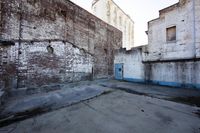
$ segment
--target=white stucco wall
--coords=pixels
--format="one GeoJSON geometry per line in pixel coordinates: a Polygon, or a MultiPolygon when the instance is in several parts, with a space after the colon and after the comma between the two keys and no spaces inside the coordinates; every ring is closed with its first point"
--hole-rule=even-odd
{"type": "Polygon", "coordinates": [[[144,80],[144,66],[142,62],[142,50],[139,46],[139,48],[134,48],[134,49],[130,51],[120,50],[117,52],[116,53],[114,61],[115,64],[122,63],[123,65],[123,78],[126,80],[133,80],[140,81],[144,80]]]}
{"type": "Polygon", "coordinates": [[[95,15],[104,21],[117,28],[122,31],[123,35],[123,48],[126,48],[127,50],[131,49],[134,45],[134,23],[130,17],[126,14],[111,0],[97,0],[92,6],[92,10],[94,15],[95,15]]]}
{"type": "MultiPolygon", "coordinates": [[[[149,55],[145,57],[145,61],[162,60],[183,59],[194,58],[195,56],[195,45],[198,46],[198,38],[200,26],[199,19],[199,13],[197,10],[199,10],[199,0],[195,0],[196,3],[195,8],[196,6],[196,15],[195,19],[196,25],[196,38],[197,36],[195,43],[194,42],[194,19],[193,12],[194,12],[192,0],[181,0],[187,2],[184,4],[178,4],[172,7],[169,7],[160,11],[160,16],[158,19],[150,21],[148,24],[148,38],[149,42],[148,45],[148,49],[149,55]],[[166,28],[170,27],[172,26],[176,26],[176,41],[172,42],[167,42],[166,39],[166,28]]],[[[199,48],[196,49],[199,50],[199,48]]],[[[199,55],[198,52],[197,55],[199,55]]]]}
{"type": "Polygon", "coordinates": [[[149,67],[151,71],[148,78],[147,76],[147,80],[148,79],[152,82],[157,83],[163,85],[177,86],[192,87],[200,88],[200,61],[195,62],[193,61],[188,61],[186,62],[175,62],[151,63],[150,67],[149,67]]]}
{"type": "Polygon", "coordinates": [[[159,84],[177,86],[195,87],[200,88],[200,61],[197,60],[200,56],[200,43],[199,45],[200,39],[200,0],[180,0],[178,4],[166,8],[160,11],[160,15],[158,19],[153,20],[148,23],[148,37],[149,41],[147,50],[148,54],[145,54],[143,60],[149,62],[150,62],[148,67],[149,71],[149,75],[146,75],[146,79],[150,81],[155,82],[159,84]],[[176,41],[172,42],[167,42],[166,35],[166,28],[170,27],[172,26],[176,26],[176,41]],[[163,60],[168,62],[162,62],[163,60]],[[157,62],[151,62],[155,60],[157,62]]]}
{"type": "Polygon", "coordinates": [[[183,61],[182,60],[161,62],[160,61],[156,62],[143,62],[142,54],[144,54],[144,50],[145,46],[140,48],[133,49],[130,51],[121,50],[117,52],[116,53],[114,63],[117,64],[123,64],[123,80],[135,82],[144,82],[170,86],[181,87],[196,88],[200,89],[200,61],[189,60],[183,61]]]}
{"type": "Polygon", "coordinates": [[[139,79],[142,81],[163,85],[181,87],[196,88],[200,89],[200,0],[180,0],[180,3],[171,6],[164,9],[160,11],[160,17],[148,23],[149,27],[148,31],[149,45],[142,47],[142,50],[132,49],[131,51],[127,52],[122,51],[116,54],[115,59],[115,63],[124,63],[124,79],[131,81],[139,81],[135,79],[139,79]],[[176,26],[176,40],[172,42],[167,41],[166,32],[166,28],[176,26]]]}
{"type": "Polygon", "coordinates": [[[196,38],[195,36],[196,40],[196,57],[200,58],[200,0],[196,0],[195,5],[195,18],[196,22],[195,20],[196,26],[195,25],[196,30],[196,38]]]}

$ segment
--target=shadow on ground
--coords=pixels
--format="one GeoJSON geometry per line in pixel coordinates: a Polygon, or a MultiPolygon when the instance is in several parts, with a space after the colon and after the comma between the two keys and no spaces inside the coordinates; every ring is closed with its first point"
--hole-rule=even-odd
{"type": "MultiPolygon", "coordinates": [[[[170,101],[182,103],[200,107],[200,90],[190,89],[178,88],[158,86],[154,85],[140,84],[127,82],[123,82],[114,80],[100,80],[98,81],[73,83],[71,84],[67,84],[48,86],[33,89],[33,88],[22,89],[16,90],[10,93],[10,97],[0,111],[0,127],[6,126],[12,123],[23,120],[29,118],[35,117],[36,115],[40,115],[46,112],[57,110],[61,108],[68,107],[85,101],[91,99],[96,98],[103,95],[108,95],[112,92],[119,90],[122,92],[126,92],[130,94],[134,94],[139,96],[143,96],[158,99],[162,99],[170,101]]],[[[200,110],[196,110],[193,114],[200,116],[200,110]]],[[[141,109],[141,112],[144,112],[144,109],[141,109]]],[[[112,100],[115,101],[115,99],[112,100]]]]}
{"type": "Polygon", "coordinates": [[[194,106],[200,107],[200,90],[194,89],[182,88],[170,87],[162,86],[147,84],[143,84],[127,82],[113,80],[109,80],[111,81],[101,83],[99,84],[105,87],[109,87],[115,89],[121,90],[131,94],[142,95],[156,98],[163,99],[171,101],[177,102],[194,106]]]}

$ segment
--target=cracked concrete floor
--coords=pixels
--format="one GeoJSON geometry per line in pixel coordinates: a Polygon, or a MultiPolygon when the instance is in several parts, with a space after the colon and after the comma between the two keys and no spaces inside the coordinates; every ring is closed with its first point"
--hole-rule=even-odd
{"type": "Polygon", "coordinates": [[[20,122],[15,123],[6,127],[0,128],[0,133],[65,133],[130,133],[193,133],[200,133],[200,120],[199,116],[194,113],[200,109],[197,107],[191,106],[159,99],[138,95],[128,93],[118,90],[112,92],[87,101],[82,102],[71,106],[41,115],[31,118],[25,120],[20,122]]]}

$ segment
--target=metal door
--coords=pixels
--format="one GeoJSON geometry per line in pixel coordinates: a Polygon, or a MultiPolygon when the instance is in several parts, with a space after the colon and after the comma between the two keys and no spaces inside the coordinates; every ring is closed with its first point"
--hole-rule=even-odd
{"type": "Polygon", "coordinates": [[[123,78],[123,64],[121,63],[119,64],[115,64],[115,79],[120,80],[124,79],[123,78]]]}

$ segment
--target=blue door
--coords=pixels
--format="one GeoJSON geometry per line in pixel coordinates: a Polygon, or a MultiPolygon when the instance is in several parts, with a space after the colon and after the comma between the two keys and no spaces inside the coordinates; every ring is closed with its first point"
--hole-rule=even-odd
{"type": "Polygon", "coordinates": [[[121,64],[115,64],[115,79],[120,80],[124,79],[123,78],[123,64],[119,63],[121,64]]]}

